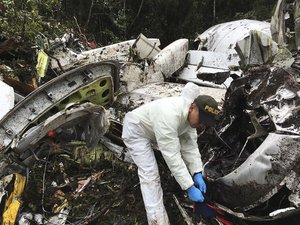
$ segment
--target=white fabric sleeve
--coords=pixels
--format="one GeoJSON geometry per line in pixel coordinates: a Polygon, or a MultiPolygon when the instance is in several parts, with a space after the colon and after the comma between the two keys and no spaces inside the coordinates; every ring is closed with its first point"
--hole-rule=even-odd
{"type": "Polygon", "coordinates": [[[189,171],[192,175],[203,170],[203,165],[198,147],[197,140],[197,134],[196,129],[188,129],[190,130],[179,137],[179,138],[181,146],[181,151],[182,157],[189,171]]]}
{"type": "Polygon", "coordinates": [[[183,190],[185,190],[192,186],[194,183],[192,178],[183,159],[182,159],[180,151],[181,147],[178,136],[177,130],[178,122],[178,118],[175,112],[168,111],[168,114],[162,110],[157,110],[157,112],[152,114],[153,118],[151,121],[153,121],[153,128],[159,149],[171,172],[183,190]]]}

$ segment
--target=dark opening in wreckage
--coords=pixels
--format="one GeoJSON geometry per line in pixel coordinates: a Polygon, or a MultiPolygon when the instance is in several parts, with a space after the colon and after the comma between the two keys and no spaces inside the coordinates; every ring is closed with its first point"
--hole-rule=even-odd
{"type": "Polygon", "coordinates": [[[207,160],[205,168],[205,172],[209,185],[208,189],[212,198],[218,202],[238,211],[250,210],[264,203],[266,211],[278,208],[299,207],[299,191],[300,129],[300,101],[299,96],[300,86],[296,80],[296,76],[286,70],[281,68],[263,66],[250,69],[244,76],[233,81],[227,91],[223,108],[223,114],[220,120],[218,131],[219,140],[208,147],[202,149],[202,153],[207,160]],[[277,199],[274,203],[273,197],[280,192],[285,192],[285,201],[277,199]]]}

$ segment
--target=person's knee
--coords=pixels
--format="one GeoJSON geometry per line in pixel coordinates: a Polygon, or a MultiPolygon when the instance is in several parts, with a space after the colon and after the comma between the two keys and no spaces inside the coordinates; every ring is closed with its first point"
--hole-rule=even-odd
{"type": "Polygon", "coordinates": [[[142,172],[144,173],[139,173],[140,181],[146,183],[160,183],[160,177],[159,172],[154,170],[149,170],[151,171],[142,172]]]}

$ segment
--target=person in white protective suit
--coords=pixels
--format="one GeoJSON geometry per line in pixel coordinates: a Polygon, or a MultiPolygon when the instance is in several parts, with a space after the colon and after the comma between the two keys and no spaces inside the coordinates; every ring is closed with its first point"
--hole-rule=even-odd
{"type": "Polygon", "coordinates": [[[188,83],[184,88],[181,96],[162,98],[143,105],[136,109],[127,113],[124,119],[122,137],[130,153],[133,160],[137,166],[141,190],[147,215],[148,224],[163,225],[170,224],[163,202],[163,196],[157,162],[155,158],[151,143],[157,143],[159,149],[171,172],[183,190],[187,191],[189,199],[195,202],[203,202],[204,198],[202,193],[206,193],[206,186],[202,176],[202,162],[197,143],[197,133],[196,128],[204,128],[207,126],[214,126],[215,122],[215,118],[219,113],[218,105],[214,98],[206,95],[199,95],[200,91],[199,87],[192,83],[188,83]]]}

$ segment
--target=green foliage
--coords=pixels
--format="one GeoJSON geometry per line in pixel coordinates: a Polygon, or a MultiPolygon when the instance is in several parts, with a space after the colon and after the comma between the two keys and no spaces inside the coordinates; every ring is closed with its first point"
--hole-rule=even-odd
{"type": "Polygon", "coordinates": [[[234,16],[234,19],[245,19],[264,20],[270,20],[272,15],[273,9],[277,1],[273,0],[260,0],[258,1],[254,1],[251,6],[247,11],[241,12],[236,12],[234,16]]]}
{"type": "Polygon", "coordinates": [[[238,20],[243,19],[255,19],[253,20],[257,19],[256,16],[256,12],[254,11],[249,11],[245,13],[240,12],[236,12],[235,17],[234,15],[234,19],[238,20]]]}
{"type": "Polygon", "coordinates": [[[241,19],[267,20],[271,19],[272,10],[277,1],[278,0],[215,0],[216,4],[216,15],[215,22],[218,23],[241,19]]]}
{"type": "MultiPolygon", "coordinates": [[[[14,26],[12,26],[14,20],[15,22],[17,18],[15,16],[16,13],[14,1],[12,0],[3,0],[2,3],[3,7],[3,11],[1,11],[0,24],[1,35],[4,36],[11,36],[11,34],[14,34],[15,30],[19,28],[20,31],[20,27],[15,27],[19,24],[15,23],[14,22],[14,26]]],[[[13,36],[17,37],[17,35],[13,35],[13,36]]]]}
{"type": "Polygon", "coordinates": [[[136,38],[141,32],[148,37],[155,37],[160,38],[163,47],[175,40],[179,38],[186,38],[193,40],[196,36],[215,24],[240,19],[252,19],[263,20],[270,19],[273,7],[278,0],[188,0],[184,1],[176,0],[153,0],[151,1],[141,0],[51,0],[45,1],[39,0],[3,0],[2,3],[6,10],[0,11],[0,23],[1,35],[7,37],[14,37],[20,40],[34,43],[34,39],[38,32],[41,32],[50,39],[61,35],[66,32],[72,31],[76,36],[88,41],[95,41],[101,46],[134,38],[136,38]]]}
{"type": "Polygon", "coordinates": [[[4,9],[1,13],[0,22],[1,37],[14,37],[20,42],[33,44],[36,36],[39,32],[46,33],[50,38],[54,36],[58,33],[59,35],[63,32],[65,32],[66,26],[60,23],[61,5],[61,0],[50,0],[46,1],[36,0],[3,0],[2,3],[4,9]]]}

